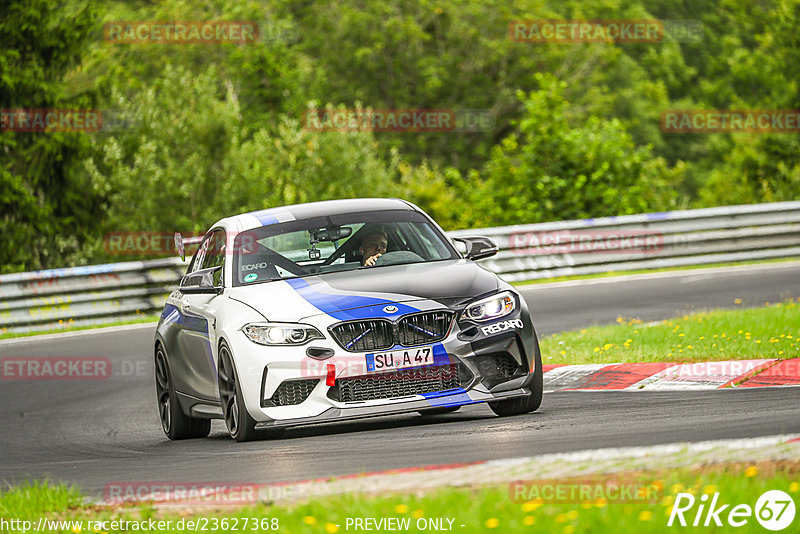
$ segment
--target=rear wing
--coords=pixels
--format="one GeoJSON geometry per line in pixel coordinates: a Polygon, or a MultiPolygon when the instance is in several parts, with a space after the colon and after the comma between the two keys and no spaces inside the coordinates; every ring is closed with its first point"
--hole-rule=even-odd
{"type": "Polygon", "coordinates": [[[174,234],[174,240],[176,252],[183,262],[185,259],[185,247],[191,245],[195,245],[200,243],[204,237],[203,235],[191,237],[183,237],[179,231],[174,234]]]}

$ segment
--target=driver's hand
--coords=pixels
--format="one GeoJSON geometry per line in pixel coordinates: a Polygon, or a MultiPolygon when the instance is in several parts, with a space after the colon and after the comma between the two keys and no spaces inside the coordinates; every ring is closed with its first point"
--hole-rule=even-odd
{"type": "Polygon", "coordinates": [[[374,266],[378,258],[383,254],[379,253],[378,253],[366,259],[364,263],[365,266],[374,266]]]}

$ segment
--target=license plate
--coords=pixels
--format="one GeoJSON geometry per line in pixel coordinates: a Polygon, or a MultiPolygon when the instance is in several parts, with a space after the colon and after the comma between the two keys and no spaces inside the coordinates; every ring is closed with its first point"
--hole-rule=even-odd
{"type": "Polygon", "coordinates": [[[382,353],[368,354],[366,356],[367,371],[377,371],[397,369],[430,365],[434,363],[433,351],[431,347],[419,347],[419,348],[399,350],[382,353]]]}

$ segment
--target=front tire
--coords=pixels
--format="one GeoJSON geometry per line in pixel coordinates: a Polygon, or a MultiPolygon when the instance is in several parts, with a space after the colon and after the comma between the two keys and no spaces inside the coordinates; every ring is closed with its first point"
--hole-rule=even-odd
{"type": "Polygon", "coordinates": [[[539,349],[538,339],[534,333],[534,358],[535,364],[534,375],[530,385],[531,393],[526,396],[488,403],[490,407],[495,414],[501,417],[519,415],[536,411],[541,405],[543,394],[543,375],[540,350],[539,349]]]}
{"type": "Polygon", "coordinates": [[[158,344],[156,349],[155,364],[156,391],[160,418],[163,431],[170,440],[177,440],[199,438],[205,437],[209,435],[211,427],[211,419],[196,418],[190,417],[184,414],[179,404],[175,390],[170,368],[162,345],[158,344]]]}
{"type": "Polygon", "coordinates": [[[255,427],[256,422],[249,414],[244,403],[240,385],[230,350],[224,340],[219,347],[218,383],[224,419],[230,436],[238,442],[250,441],[257,438],[255,427]]]}

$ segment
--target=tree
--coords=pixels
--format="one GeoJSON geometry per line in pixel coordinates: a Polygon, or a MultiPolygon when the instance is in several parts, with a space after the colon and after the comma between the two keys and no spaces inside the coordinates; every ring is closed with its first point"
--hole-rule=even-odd
{"type": "MultiPolygon", "coordinates": [[[[87,134],[80,132],[20,132],[7,129],[0,131],[0,208],[4,230],[0,245],[0,271],[46,268],[75,261],[83,242],[92,235],[92,222],[97,216],[97,200],[87,176],[78,163],[88,148],[87,134]]],[[[66,73],[79,64],[90,35],[89,29],[98,16],[90,4],[73,4],[65,10],[46,0],[5,1],[0,27],[0,110],[55,108],[90,108],[93,101],[92,94],[65,94],[63,81],[66,73]]]]}
{"type": "Polygon", "coordinates": [[[518,125],[519,134],[509,136],[493,149],[491,157],[480,172],[473,173],[473,225],[520,224],[551,220],[570,219],[637,213],[651,209],[666,209],[673,201],[671,185],[679,179],[679,173],[666,168],[663,161],[652,157],[649,148],[637,147],[619,120],[604,120],[595,116],[576,116],[563,95],[567,85],[548,75],[538,75],[540,89],[527,94],[521,92],[517,95],[523,103],[525,111],[518,125]]]}

